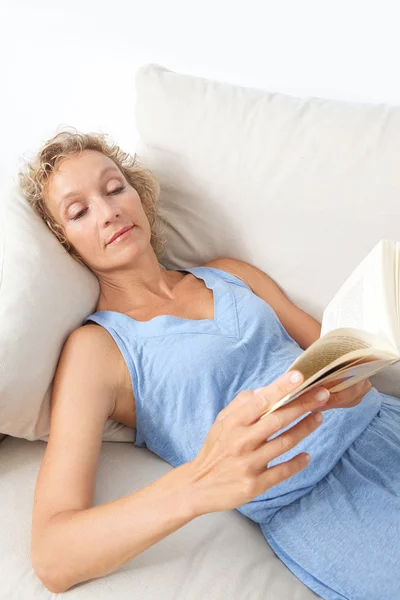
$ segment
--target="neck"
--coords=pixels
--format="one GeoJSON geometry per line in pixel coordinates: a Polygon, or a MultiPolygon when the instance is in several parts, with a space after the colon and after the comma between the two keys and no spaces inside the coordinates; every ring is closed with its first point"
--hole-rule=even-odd
{"type": "Polygon", "coordinates": [[[100,283],[100,294],[96,310],[112,310],[125,313],[143,309],[150,310],[154,307],[159,307],[166,303],[173,302],[176,298],[175,288],[176,284],[185,274],[177,271],[170,271],[161,266],[154,253],[150,256],[142,256],[134,264],[115,269],[107,273],[95,273],[100,283]]]}

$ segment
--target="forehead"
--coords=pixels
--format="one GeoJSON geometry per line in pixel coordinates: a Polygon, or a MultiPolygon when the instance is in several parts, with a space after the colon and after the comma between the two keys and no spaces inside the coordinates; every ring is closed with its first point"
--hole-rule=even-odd
{"type": "Polygon", "coordinates": [[[64,159],[53,172],[49,178],[47,188],[47,202],[55,208],[57,206],[61,209],[64,207],[68,200],[80,194],[85,194],[85,190],[96,184],[108,174],[121,175],[121,172],[111,159],[100,152],[90,150],[86,150],[81,153],[64,159]]]}
{"type": "Polygon", "coordinates": [[[91,150],[86,150],[81,153],[63,159],[51,175],[49,179],[49,184],[55,192],[58,190],[65,191],[67,185],[69,190],[76,189],[80,186],[94,182],[102,175],[106,169],[112,171],[119,173],[119,169],[111,159],[100,152],[91,150]]]}

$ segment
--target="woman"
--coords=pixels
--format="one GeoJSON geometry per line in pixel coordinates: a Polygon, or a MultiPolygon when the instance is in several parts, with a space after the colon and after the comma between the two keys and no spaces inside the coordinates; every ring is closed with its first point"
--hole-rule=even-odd
{"type": "Polygon", "coordinates": [[[400,407],[392,397],[380,393],[369,384],[354,386],[319,403],[311,391],[260,420],[269,407],[298,385],[282,375],[307,346],[319,336],[319,323],[291,303],[266,274],[242,261],[220,258],[200,267],[165,271],[157,261],[164,242],[158,230],[157,209],[158,185],[153,175],[100,135],[86,135],[64,131],[48,141],[20,179],[22,192],[72,256],[91,270],[101,283],[97,308],[67,339],[59,360],[53,386],[50,435],[36,484],[32,536],[32,561],[38,575],[51,592],[61,592],[79,582],[111,572],[153,544],[201,514],[234,508],[258,523],[272,549],[303,582],[325,599],[373,600],[397,597],[400,548],[400,407]],[[176,468],[139,491],[102,506],[92,507],[96,472],[104,425],[107,417],[135,428],[135,445],[149,448],[176,468]],[[323,410],[325,415],[322,425],[314,419],[323,410]],[[313,456],[307,467],[305,454],[313,456]]]}

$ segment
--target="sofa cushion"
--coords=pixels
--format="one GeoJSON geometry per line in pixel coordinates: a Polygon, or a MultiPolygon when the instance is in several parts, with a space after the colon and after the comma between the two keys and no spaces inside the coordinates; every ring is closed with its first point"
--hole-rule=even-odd
{"type": "MultiPolygon", "coordinates": [[[[109,575],[87,581],[73,587],[66,594],[69,600],[109,600],[113,598],[130,598],[174,600],[242,600],[247,597],[253,600],[275,599],[310,600],[320,598],[298,580],[276,556],[265,541],[258,524],[248,519],[235,510],[208,514],[197,518],[151,547],[109,575]]],[[[8,436],[2,443],[0,466],[1,498],[0,529],[1,533],[0,556],[0,598],[6,600],[13,598],[20,600],[49,600],[51,594],[42,584],[31,566],[30,550],[32,501],[36,479],[46,445],[43,441],[29,441],[8,436]]],[[[96,483],[95,505],[110,502],[142,488],[173,468],[146,449],[137,448],[130,444],[102,443],[96,483]]]]}
{"type": "MultiPolygon", "coordinates": [[[[0,432],[30,440],[48,440],[52,383],[62,347],[71,331],[81,325],[84,318],[95,309],[99,292],[98,280],[91,271],[75,261],[66,251],[16,188],[12,186],[0,192],[0,432]]],[[[116,441],[134,441],[134,430],[108,419],[103,434],[103,440],[116,441]]]]}
{"type": "MultiPolygon", "coordinates": [[[[160,207],[167,237],[166,252],[162,262],[169,268],[196,266],[218,257],[231,257],[246,261],[260,268],[276,281],[291,300],[319,321],[327,304],[354,268],[383,237],[399,241],[400,204],[398,200],[400,185],[399,155],[400,151],[400,107],[314,98],[298,98],[279,93],[243,87],[179,73],[157,64],[146,64],[136,72],[136,124],[141,139],[135,151],[153,172],[161,184],[160,207]]],[[[394,367],[389,367],[370,379],[378,390],[400,397],[397,378],[391,379],[394,367]]]]}

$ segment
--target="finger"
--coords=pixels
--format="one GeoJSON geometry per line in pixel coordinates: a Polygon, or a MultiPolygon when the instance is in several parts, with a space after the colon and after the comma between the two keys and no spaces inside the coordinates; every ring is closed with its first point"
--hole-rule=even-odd
{"type": "Polygon", "coordinates": [[[252,390],[243,390],[237,394],[234,399],[229,402],[229,404],[220,411],[217,416],[217,420],[221,420],[234,414],[239,408],[253,400],[254,395],[252,390]]]}
{"type": "Polygon", "coordinates": [[[276,404],[280,400],[295,390],[303,383],[304,375],[299,371],[295,370],[284,374],[268,385],[254,390],[254,394],[262,397],[265,401],[265,413],[276,404]],[[296,380],[291,380],[294,376],[301,377],[296,380]]]}
{"type": "MultiPolygon", "coordinates": [[[[344,390],[336,392],[334,390],[331,394],[343,395],[341,394],[348,395],[354,395],[355,391],[358,395],[365,389],[369,389],[373,386],[367,378],[366,380],[358,381],[357,383],[353,383],[348,387],[344,390]]],[[[337,380],[326,384],[326,388],[334,388],[338,384],[337,380]]]]}
{"type": "Polygon", "coordinates": [[[296,389],[303,382],[303,374],[297,370],[282,374],[272,383],[267,386],[253,390],[243,390],[219,413],[217,418],[221,419],[235,415],[235,420],[249,424],[255,422],[263,413],[267,411],[269,406],[274,404],[289,393],[296,389]],[[299,374],[300,378],[297,382],[290,382],[290,376],[295,373],[299,374]],[[241,410],[240,409],[246,405],[245,409],[241,410]]]}
{"type": "Polygon", "coordinates": [[[307,392],[305,392],[293,401],[283,406],[255,422],[252,427],[250,432],[251,438],[251,442],[254,448],[264,443],[267,438],[289,425],[305,413],[321,409],[321,407],[326,405],[330,397],[329,390],[327,397],[323,400],[318,400],[318,393],[325,388],[315,388],[307,392]]]}
{"type": "Polygon", "coordinates": [[[332,393],[332,397],[333,403],[339,407],[346,406],[353,406],[359,403],[366,393],[372,388],[372,384],[368,381],[363,381],[351,386],[340,392],[332,393]]]}
{"type": "Polygon", "coordinates": [[[289,478],[305,468],[308,465],[311,458],[307,453],[301,453],[290,459],[272,467],[267,468],[264,473],[261,474],[259,480],[260,488],[264,491],[289,478]]]}
{"type": "Polygon", "coordinates": [[[328,405],[324,405],[323,409],[321,410],[327,410],[337,408],[350,408],[355,406],[361,402],[365,395],[366,394],[363,394],[354,398],[354,396],[351,401],[338,400],[335,401],[334,394],[331,395],[332,403],[328,401],[328,405]]]}
{"type": "Polygon", "coordinates": [[[365,380],[360,382],[353,387],[352,387],[347,390],[344,391],[349,393],[346,396],[346,400],[344,400],[344,402],[349,401],[353,401],[354,399],[354,394],[358,397],[362,397],[371,389],[372,385],[370,381],[369,380],[365,380]]]}
{"type": "Polygon", "coordinates": [[[298,444],[302,440],[318,428],[323,421],[323,416],[320,412],[316,412],[309,415],[303,419],[297,424],[269,441],[265,441],[258,449],[253,452],[254,460],[254,466],[258,469],[265,469],[268,463],[279,456],[280,456],[298,444]]]}

